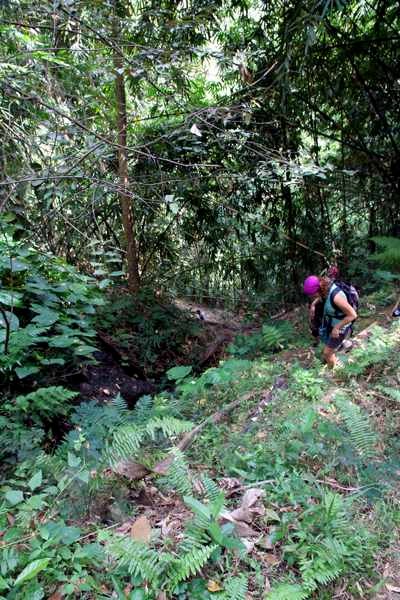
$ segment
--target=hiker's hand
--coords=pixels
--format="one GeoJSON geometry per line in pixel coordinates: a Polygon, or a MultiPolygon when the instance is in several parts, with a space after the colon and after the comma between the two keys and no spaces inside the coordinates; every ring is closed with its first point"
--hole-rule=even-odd
{"type": "Polygon", "coordinates": [[[334,327],[332,330],[331,335],[334,338],[338,338],[340,335],[340,330],[338,328],[334,327]]]}

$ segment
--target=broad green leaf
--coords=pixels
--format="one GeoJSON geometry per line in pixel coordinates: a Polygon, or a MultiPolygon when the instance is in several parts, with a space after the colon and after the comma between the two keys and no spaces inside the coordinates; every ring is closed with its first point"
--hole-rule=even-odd
{"type": "Polygon", "coordinates": [[[41,364],[46,365],[64,365],[65,363],[65,359],[61,358],[53,358],[51,359],[43,359],[41,362],[41,364]]]}
{"type": "Polygon", "coordinates": [[[31,320],[40,325],[45,326],[49,326],[55,323],[59,318],[59,313],[51,310],[45,307],[43,307],[38,315],[31,320]]]}
{"type": "Polygon", "coordinates": [[[49,558],[45,558],[41,559],[35,560],[27,565],[20,574],[13,585],[18,586],[27,581],[33,578],[40,572],[46,568],[51,559],[49,558]]]}
{"type": "Polygon", "coordinates": [[[62,336],[55,336],[50,340],[49,345],[50,347],[63,348],[68,348],[73,346],[77,343],[79,342],[78,338],[68,336],[64,336],[60,335],[62,336]]]}
{"type": "Polygon", "coordinates": [[[0,592],[5,591],[3,590],[9,589],[10,586],[8,584],[6,580],[1,575],[0,578],[0,592]]]}
{"type": "Polygon", "coordinates": [[[5,319],[3,314],[1,312],[0,315],[0,327],[2,327],[6,328],[7,324],[6,323],[6,319],[11,332],[19,329],[19,320],[17,316],[12,312],[8,311],[4,311],[5,315],[5,319]]]}
{"type": "Polygon", "coordinates": [[[0,292],[0,304],[3,304],[7,306],[14,306],[18,307],[22,306],[23,293],[10,290],[6,290],[2,289],[0,292]]]}
{"type": "Polygon", "coordinates": [[[80,355],[87,356],[98,350],[96,347],[88,345],[83,345],[76,347],[74,350],[75,354],[80,355]]]}
{"type": "Polygon", "coordinates": [[[209,520],[211,519],[211,513],[207,506],[206,506],[192,496],[184,496],[183,499],[186,505],[196,514],[209,520]]]}
{"type": "Polygon", "coordinates": [[[5,493],[5,497],[8,502],[12,505],[14,506],[20,503],[24,500],[23,492],[19,490],[10,490],[5,493]]]}
{"type": "Polygon", "coordinates": [[[176,381],[180,380],[187,376],[192,371],[192,367],[190,366],[179,366],[171,368],[167,371],[167,375],[168,379],[176,381]]]}
{"type": "Polygon", "coordinates": [[[22,379],[28,376],[36,373],[40,371],[40,368],[36,366],[32,365],[29,365],[25,367],[18,367],[14,370],[19,378],[22,379]]]}
{"type": "Polygon", "coordinates": [[[29,488],[33,491],[39,487],[42,483],[42,472],[43,471],[39,470],[32,477],[28,483],[29,488]]]}
{"type": "Polygon", "coordinates": [[[71,452],[68,452],[68,466],[72,468],[74,468],[78,467],[81,463],[81,458],[77,456],[71,452]]]}

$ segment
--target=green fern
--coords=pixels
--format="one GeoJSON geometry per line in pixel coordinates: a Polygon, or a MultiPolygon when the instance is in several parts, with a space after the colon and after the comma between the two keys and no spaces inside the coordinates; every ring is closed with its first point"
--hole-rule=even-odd
{"type": "Polygon", "coordinates": [[[106,454],[109,461],[112,466],[119,462],[119,461],[131,459],[136,456],[146,433],[144,429],[133,424],[129,424],[119,428],[114,432],[112,441],[106,450],[106,454]]]}
{"type": "Polygon", "coordinates": [[[376,454],[374,447],[376,445],[377,439],[376,435],[371,428],[368,416],[362,412],[357,405],[343,398],[342,398],[337,401],[337,405],[344,420],[347,428],[350,434],[350,438],[354,446],[362,459],[367,460],[373,458],[376,454]]]}
{"type": "Polygon", "coordinates": [[[387,237],[384,236],[380,237],[373,237],[372,239],[381,251],[376,254],[372,255],[372,259],[378,262],[383,266],[394,271],[400,271],[400,239],[393,237],[387,237]]]}
{"type": "Polygon", "coordinates": [[[192,548],[190,551],[174,561],[168,573],[168,586],[169,591],[173,592],[177,585],[181,582],[186,580],[191,575],[196,575],[205,565],[207,563],[217,546],[213,545],[197,548],[192,548]]]}
{"type": "Polygon", "coordinates": [[[192,422],[181,420],[171,417],[156,417],[143,424],[139,424],[131,423],[117,428],[113,433],[111,442],[107,444],[105,453],[107,459],[112,466],[121,461],[130,460],[137,455],[142,444],[147,439],[154,440],[156,436],[157,432],[161,432],[165,437],[169,437],[186,432],[192,428],[192,422]]]}
{"type": "Polygon", "coordinates": [[[378,385],[377,388],[379,390],[385,395],[389,397],[396,402],[400,402],[400,390],[396,388],[388,387],[380,385],[378,385]]]}
{"type": "Polygon", "coordinates": [[[227,579],[224,586],[224,597],[228,600],[246,600],[248,588],[248,582],[246,577],[242,576],[227,579]]]}
{"type": "Polygon", "coordinates": [[[127,570],[131,576],[141,578],[145,581],[151,581],[152,585],[156,585],[160,578],[162,570],[160,562],[160,554],[155,550],[150,548],[143,543],[130,539],[126,538],[111,545],[111,551],[119,560],[119,565],[127,570]]]}
{"type": "Polygon", "coordinates": [[[173,453],[175,457],[169,468],[166,476],[160,479],[160,482],[176,492],[182,496],[192,494],[192,486],[190,476],[189,468],[184,455],[179,449],[174,449],[173,453]]]}
{"type": "Polygon", "coordinates": [[[296,584],[283,583],[275,586],[266,596],[266,600],[305,600],[310,596],[310,592],[306,590],[300,585],[296,584]]]}
{"type": "Polygon", "coordinates": [[[206,498],[212,503],[218,500],[225,495],[223,493],[218,486],[212,479],[205,475],[200,479],[203,485],[206,498]]]}
{"type": "Polygon", "coordinates": [[[301,599],[310,597],[320,586],[324,586],[334,581],[343,574],[360,568],[369,538],[363,529],[354,529],[351,523],[348,503],[340,495],[330,492],[324,493],[319,504],[314,504],[302,513],[298,524],[289,535],[289,543],[283,546],[284,556],[290,563],[298,566],[302,581],[297,584],[278,584],[267,598],[273,600],[292,598],[301,599]]]}
{"type": "Polygon", "coordinates": [[[14,410],[20,411],[32,417],[36,416],[49,419],[57,415],[67,415],[71,407],[69,401],[77,396],[78,393],[66,389],[60,386],[51,386],[53,387],[42,388],[23,396],[21,395],[16,397],[14,410]]]}
{"type": "Polygon", "coordinates": [[[153,398],[149,395],[145,395],[140,398],[137,402],[134,408],[131,412],[133,422],[138,423],[142,423],[146,422],[151,418],[153,414],[154,408],[153,398]]]}
{"type": "Polygon", "coordinates": [[[269,325],[264,325],[262,329],[262,335],[265,348],[270,351],[280,350],[283,349],[285,340],[284,336],[277,327],[269,325]]]}
{"type": "Polygon", "coordinates": [[[128,407],[127,403],[123,397],[119,394],[117,394],[117,396],[111,400],[111,405],[115,408],[117,413],[120,417],[121,421],[128,421],[131,415],[131,411],[128,407]]]}
{"type": "Polygon", "coordinates": [[[169,437],[180,434],[184,433],[192,429],[193,425],[190,421],[186,421],[172,417],[155,417],[148,421],[145,425],[145,430],[148,435],[153,439],[155,439],[156,432],[161,431],[165,436],[169,437]]]}

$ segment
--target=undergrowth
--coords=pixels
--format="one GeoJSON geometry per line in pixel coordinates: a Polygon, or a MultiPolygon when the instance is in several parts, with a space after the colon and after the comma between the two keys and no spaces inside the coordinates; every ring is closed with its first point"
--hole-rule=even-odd
{"type": "Polygon", "coordinates": [[[0,597],[8,600],[54,598],[129,598],[133,600],[168,600],[327,599],[341,593],[355,599],[370,598],[381,583],[375,562],[388,556],[394,529],[399,523],[399,445],[397,433],[400,422],[399,386],[399,327],[373,329],[369,338],[350,354],[343,369],[331,374],[315,360],[309,368],[278,353],[289,346],[292,333],[288,326],[268,325],[262,329],[253,361],[249,352],[238,353],[196,377],[189,366],[172,367],[166,374],[176,389],[152,397],[144,396],[131,411],[121,395],[102,404],[95,401],[73,406],[74,392],[57,385],[5,397],[2,405],[0,443],[3,477],[0,510],[0,597]],[[255,510],[247,513],[245,534],[233,516],[249,488],[261,491],[255,510]],[[72,426],[56,449],[50,444],[48,422],[66,417],[72,426]],[[185,450],[178,446],[180,440],[205,419],[209,419],[185,450]],[[210,416],[236,402],[233,409],[215,420],[210,416]],[[168,468],[162,472],[158,467],[168,458],[168,468]]]}

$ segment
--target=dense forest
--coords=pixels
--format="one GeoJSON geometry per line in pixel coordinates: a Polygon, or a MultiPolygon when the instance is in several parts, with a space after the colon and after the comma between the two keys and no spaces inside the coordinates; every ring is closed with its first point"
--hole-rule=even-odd
{"type": "Polygon", "coordinates": [[[150,600],[215,600],[396,599],[400,592],[400,55],[400,3],[389,0],[0,0],[0,505],[0,598],[15,600],[111,599],[150,600]],[[324,310],[320,329],[312,330],[317,302],[324,310]],[[333,307],[330,338],[324,337],[329,302],[333,307]],[[336,288],[347,308],[341,313],[330,292],[336,288]],[[317,288],[309,292],[303,281],[310,275],[317,288]],[[343,344],[331,339],[343,334],[343,344]]]}

